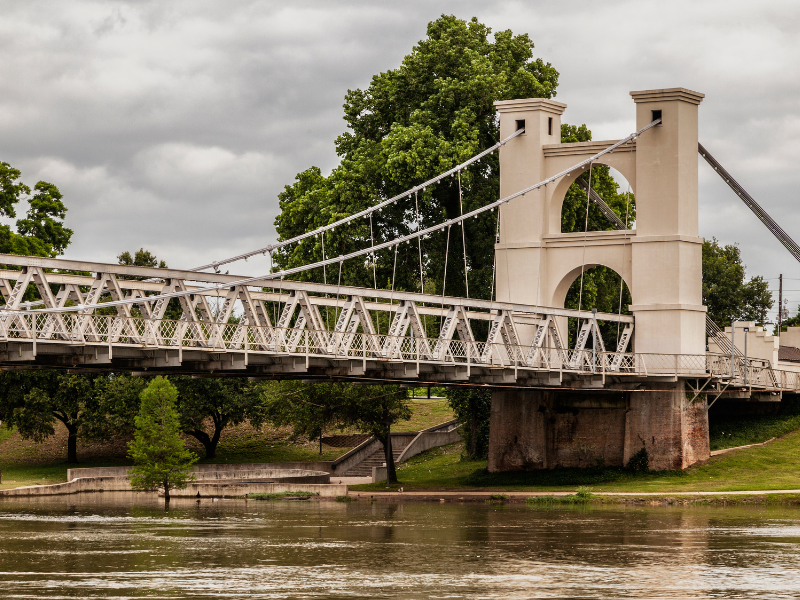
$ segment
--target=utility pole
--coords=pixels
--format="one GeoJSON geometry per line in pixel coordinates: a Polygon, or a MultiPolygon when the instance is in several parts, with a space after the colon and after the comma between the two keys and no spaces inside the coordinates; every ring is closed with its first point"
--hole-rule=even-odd
{"type": "Polygon", "coordinates": [[[778,322],[778,336],[780,336],[782,331],[783,302],[783,277],[781,273],[779,276],[779,306],[777,324],[778,322]]]}

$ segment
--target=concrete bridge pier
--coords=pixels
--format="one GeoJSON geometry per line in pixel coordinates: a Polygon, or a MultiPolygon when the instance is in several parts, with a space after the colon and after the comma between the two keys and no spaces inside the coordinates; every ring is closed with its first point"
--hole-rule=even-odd
{"type": "Polygon", "coordinates": [[[495,391],[492,400],[488,468],[490,472],[567,468],[571,467],[626,466],[632,457],[644,447],[647,453],[650,470],[683,469],[698,461],[709,458],[708,420],[705,397],[700,396],[692,403],[693,392],[688,394],[684,382],[673,383],[647,383],[646,389],[633,391],[571,392],[552,389],[495,391]]]}

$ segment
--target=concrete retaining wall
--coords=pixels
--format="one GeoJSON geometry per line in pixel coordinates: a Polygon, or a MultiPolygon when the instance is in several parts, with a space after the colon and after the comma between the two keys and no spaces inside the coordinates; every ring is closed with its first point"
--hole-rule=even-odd
{"type": "MultiPolygon", "coordinates": [[[[202,464],[194,465],[193,470],[198,480],[209,478],[216,479],[229,479],[222,473],[257,472],[264,472],[272,470],[288,471],[286,470],[319,471],[331,473],[333,461],[317,461],[313,462],[261,463],[202,464]]],[[[79,468],[67,469],[67,481],[77,478],[98,477],[126,477],[131,466],[120,466],[118,467],[79,468]]],[[[253,478],[251,474],[246,478],[253,478]]]]}
{"type": "MultiPolygon", "coordinates": [[[[269,469],[255,469],[251,470],[239,469],[232,469],[220,471],[195,470],[194,473],[196,481],[228,481],[235,480],[239,481],[266,480],[274,482],[304,482],[324,484],[330,482],[330,474],[325,471],[311,471],[299,469],[288,469],[273,468],[269,469]]],[[[70,480],[108,477],[117,478],[126,478],[131,467],[120,467],[116,468],[78,469],[68,470],[68,479],[73,476],[70,480]],[[74,477],[74,471],[82,471],[86,472],[83,477],[74,477]]]]}
{"type": "Polygon", "coordinates": [[[414,456],[432,448],[455,443],[461,440],[461,435],[460,430],[455,429],[451,431],[424,431],[419,433],[404,450],[397,460],[398,464],[406,461],[414,456]]]}
{"type": "MultiPolygon", "coordinates": [[[[280,483],[234,482],[228,483],[198,482],[189,485],[186,489],[171,491],[171,497],[197,497],[198,493],[203,497],[232,497],[255,493],[275,493],[295,491],[317,492],[321,497],[333,497],[347,494],[347,486],[312,483],[280,483]]],[[[131,492],[129,481],[124,477],[96,477],[94,478],[79,478],[68,482],[50,485],[30,486],[0,491],[0,497],[15,497],[48,496],[93,492],[131,492]]]]}
{"type": "Polygon", "coordinates": [[[0,497],[17,496],[41,496],[73,494],[83,492],[131,492],[129,480],[125,477],[90,477],[76,479],[63,483],[47,485],[28,486],[5,490],[0,490],[0,497]]]}
{"type": "Polygon", "coordinates": [[[198,492],[201,497],[234,497],[257,493],[274,493],[308,491],[318,493],[320,497],[328,498],[347,495],[348,489],[347,485],[339,484],[323,485],[319,484],[281,483],[229,483],[225,484],[207,483],[197,483],[189,485],[186,489],[171,492],[171,497],[197,497],[198,492]]]}

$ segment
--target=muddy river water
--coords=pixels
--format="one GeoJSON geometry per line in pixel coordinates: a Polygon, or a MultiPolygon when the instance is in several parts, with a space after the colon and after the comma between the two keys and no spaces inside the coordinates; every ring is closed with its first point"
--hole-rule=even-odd
{"type": "Polygon", "coordinates": [[[800,509],[788,507],[693,507],[535,508],[523,505],[448,504],[293,501],[174,501],[168,512],[155,500],[130,493],[0,501],[0,598],[643,598],[800,598],[800,509]]]}

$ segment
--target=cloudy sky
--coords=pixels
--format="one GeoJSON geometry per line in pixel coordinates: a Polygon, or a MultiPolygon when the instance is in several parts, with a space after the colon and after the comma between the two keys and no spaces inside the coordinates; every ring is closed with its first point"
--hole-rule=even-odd
{"type": "MultiPolygon", "coordinates": [[[[0,0],[0,159],[19,168],[30,185],[41,179],[58,184],[69,208],[67,223],[75,232],[67,257],[113,262],[119,252],[145,246],[173,266],[188,268],[273,242],[278,191],[311,164],[328,171],[337,163],[332,142],[343,129],[341,105],[347,89],[367,86],[372,74],[395,67],[425,33],[426,23],[446,12],[466,19],[475,16],[492,28],[530,34],[538,54],[561,72],[557,99],[568,104],[565,122],[588,124],[597,140],[620,138],[634,130],[634,109],[629,90],[682,86],[707,94],[700,108],[700,140],[797,241],[800,231],[800,2],[762,0],[756,3],[736,0],[459,2],[303,1],[35,1],[0,0]]],[[[776,288],[778,273],[784,273],[793,314],[800,299],[800,266],[703,163],[700,167],[701,235],[739,244],[750,275],[763,275],[776,288]]],[[[266,263],[252,260],[231,272],[253,274],[266,271],[266,263]]]]}

